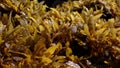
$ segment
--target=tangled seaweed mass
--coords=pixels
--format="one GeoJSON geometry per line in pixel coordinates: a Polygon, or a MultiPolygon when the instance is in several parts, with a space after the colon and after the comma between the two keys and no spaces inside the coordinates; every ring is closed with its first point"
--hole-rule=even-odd
{"type": "Polygon", "coordinates": [[[69,0],[56,5],[55,7],[50,7],[45,4],[44,1],[39,2],[36,0],[0,0],[0,68],[119,68],[120,66],[120,12],[120,0],[69,0]]]}

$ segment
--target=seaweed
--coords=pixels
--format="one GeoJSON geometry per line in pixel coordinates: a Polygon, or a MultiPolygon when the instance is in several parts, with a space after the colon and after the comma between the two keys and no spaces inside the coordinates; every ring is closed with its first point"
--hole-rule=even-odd
{"type": "Polygon", "coordinates": [[[1,0],[0,3],[0,68],[118,68],[120,67],[119,62],[120,64],[120,9],[120,1],[118,0],[107,0],[109,1],[103,0],[64,0],[66,1],[60,0],[56,0],[53,2],[49,0],[44,0],[40,1],[36,0],[1,0]]]}

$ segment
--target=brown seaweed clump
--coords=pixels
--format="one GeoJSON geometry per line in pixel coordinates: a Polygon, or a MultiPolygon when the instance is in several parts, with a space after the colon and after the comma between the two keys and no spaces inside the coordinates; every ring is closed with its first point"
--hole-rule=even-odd
{"type": "Polygon", "coordinates": [[[120,66],[120,12],[120,1],[118,0],[69,0],[66,2],[61,3],[63,4],[58,4],[55,8],[49,7],[45,4],[44,5],[44,1],[40,2],[36,0],[0,0],[0,68],[119,68],[120,66]]]}

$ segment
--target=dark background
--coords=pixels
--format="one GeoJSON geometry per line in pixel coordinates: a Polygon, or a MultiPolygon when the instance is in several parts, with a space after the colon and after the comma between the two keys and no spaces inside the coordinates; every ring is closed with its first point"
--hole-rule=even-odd
{"type": "Polygon", "coordinates": [[[68,0],[38,0],[39,2],[44,1],[45,1],[44,5],[45,4],[49,7],[56,7],[56,5],[60,4],[67,1],[68,0]]]}

